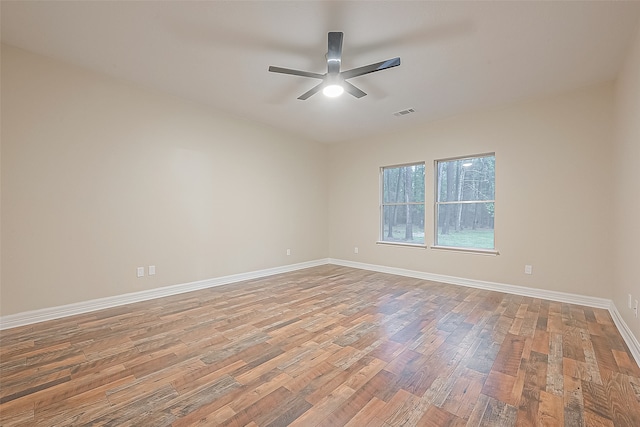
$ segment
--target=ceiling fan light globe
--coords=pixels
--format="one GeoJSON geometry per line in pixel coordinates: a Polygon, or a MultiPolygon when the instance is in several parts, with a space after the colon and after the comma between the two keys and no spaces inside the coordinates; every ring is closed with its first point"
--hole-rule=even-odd
{"type": "Polygon", "coordinates": [[[334,84],[326,86],[323,90],[323,94],[328,97],[337,97],[341,95],[344,91],[344,88],[340,85],[334,84]]]}

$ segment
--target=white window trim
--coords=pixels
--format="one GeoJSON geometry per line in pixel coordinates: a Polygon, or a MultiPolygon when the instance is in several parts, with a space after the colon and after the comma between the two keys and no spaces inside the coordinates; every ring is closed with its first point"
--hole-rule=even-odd
{"type": "Polygon", "coordinates": [[[399,246],[403,246],[407,247],[425,249],[429,248],[430,247],[426,244],[420,244],[401,242],[387,241],[383,241],[377,240],[376,244],[384,245],[399,246]]]}
{"type": "Polygon", "coordinates": [[[426,231],[427,218],[426,215],[427,206],[426,201],[426,176],[426,161],[413,162],[383,166],[379,167],[379,234],[376,244],[411,247],[416,248],[421,248],[425,249],[429,247],[426,241],[427,236],[426,231]],[[424,243],[413,243],[390,241],[384,240],[384,206],[398,206],[400,205],[421,205],[423,206],[425,230],[424,243]],[[384,170],[394,168],[405,167],[415,165],[421,165],[425,168],[424,181],[425,194],[423,196],[423,202],[395,203],[384,204],[384,170]]]}
{"type": "MultiPolygon", "coordinates": [[[[472,158],[490,157],[491,156],[496,157],[496,152],[488,152],[486,153],[438,159],[434,160],[434,210],[433,223],[434,229],[433,242],[435,243],[429,246],[430,249],[484,255],[500,255],[498,249],[497,251],[495,225],[494,228],[494,249],[472,248],[444,246],[435,244],[438,234],[438,206],[448,204],[488,203],[492,203],[496,204],[495,193],[493,200],[471,201],[460,201],[438,202],[439,193],[438,182],[438,163],[458,160],[472,158]]],[[[495,175],[494,177],[494,185],[495,183],[495,175]]]]}
{"type": "Polygon", "coordinates": [[[432,245],[428,247],[431,249],[447,251],[456,252],[460,252],[476,254],[485,255],[500,255],[499,251],[490,249],[479,249],[471,248],[455,247],[432,245]]]}

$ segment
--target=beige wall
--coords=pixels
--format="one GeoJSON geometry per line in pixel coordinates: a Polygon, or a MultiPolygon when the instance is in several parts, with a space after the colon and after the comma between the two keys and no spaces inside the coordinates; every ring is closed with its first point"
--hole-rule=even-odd
{"type": "MultiPolygon", "coordinates": [[[[616,87],[606,84],[536,101],[462,115],[437,122],[419,124],[419,115],[404,117],[407,131],[331,146],[301,140],[271,128],[237,119],[199,105],[5,46],[2,50],[1,208],[2,222],[1,316],[8,314],[329,257],[433,273],[613,299],[637,338],[640,334],[637,321],[625,307],[628,292],[640,300],[640,291],[634,270],[640,231],[635,219],[640,217],[640,203],[636,198],[640,177],[635,162],[640,156],[640,34],[616,87]],[[427,202],[433,201],[433,160],[488,152],[496,152],[496,245],[501,255],[493,256],[378,245],[379,166],[423,160],[427,163],[427,202]],[[157,265],[158,275],[136,279],[135,267],[157,265]],[[533,264],[533,276],[523,275],[524,264],[533,264]]],[[[427,203],[427,224],[433,222],[433,208],[427,203]]],[[[427,226],[427,243],[433,240],[432,228],[427,226]]]]}
{"type": "Polygon", "coordinates": [[[636,338],[640,341],[640,319],[634,317],[632,310],[627,307],[627,294],[632,294],[634,299],[640,300],[640,275],[638,271],[640,260],[640,105],[640,29],[616,85],[616,116],[616,126],[613,165],[614,179],[613,186],[614,202],[613,206],[615,214],[613,224],[615,231],[614,259],[615,283],[612,297],[616,306],[636,338]]]}
{"type": "Polygon", "coordinates": [[[2,45],[2,159],[2,254],[1,315],[37,309],[323,258],[328,254],[327,226],[326,145],[300,140],[276,130],[224,115],[207,108],[2,45]],[[136,266],[157,266],[156,276],[136,278],[136,266]]]}
{"type": "Polygon", "coordinates": [[[332,146],[329,153],[330,257],[432,273],[607,298],[611,296],[611,152],[613,90],[611,85],[602,85],[554,97],[495,110],[478,112],[422,125],[410,126],[419,121],[419,114],[397,120],[407,120],[408,130],[375,138],[332,146]],[[376,244],[379,231],[379,167],[423,160],[427,165],[427,243],[433,243],[433,162],[437,159],[489,152],[496,153],[496,246],[501,255],[490,256],[430,249],[420,249],[376,244]],[[533,275],[524,275],[524,264],[533,265],[533,275]],[[354,254],[354,246],[359,247],[359,254],[354,254]]]}

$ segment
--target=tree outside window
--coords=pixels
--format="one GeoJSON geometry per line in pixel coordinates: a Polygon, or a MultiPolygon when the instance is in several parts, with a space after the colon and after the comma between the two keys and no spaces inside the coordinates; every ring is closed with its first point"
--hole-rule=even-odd
{"type": "Polygon", "coordinates": [[[408,244],[424,245],[425,205],[425,163],[420,163],[411,164],[381,168],[381,214],[380,241],[408,244]]]}
{"type": "Polygon", "coordinates": [[[435,246],[472,249],[491,250],[495,249],[494,229],[495,199],[495,154],[436,161],[436,175],[435,232],[435,246]]]}

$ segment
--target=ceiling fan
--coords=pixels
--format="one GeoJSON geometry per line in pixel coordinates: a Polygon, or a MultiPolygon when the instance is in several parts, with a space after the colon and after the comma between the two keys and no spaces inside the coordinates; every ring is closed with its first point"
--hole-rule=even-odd
{"type": "Polygon", "coordinates": [[[279,73],[314,78],[323,81],[297,98],[304,101],[322,89],[324,94],[328,96],[338,96],[345,91],[357,98],[364,97],[366,93],[347,81],[348,79],[378,71],[380,71],[401,65],[399,57],[345,71],[340,71],[342,51],[343,32],[328,32],[327,72],[322,74],[291,69],[272,66],[269,67],[269,71],[279,73]]]}

